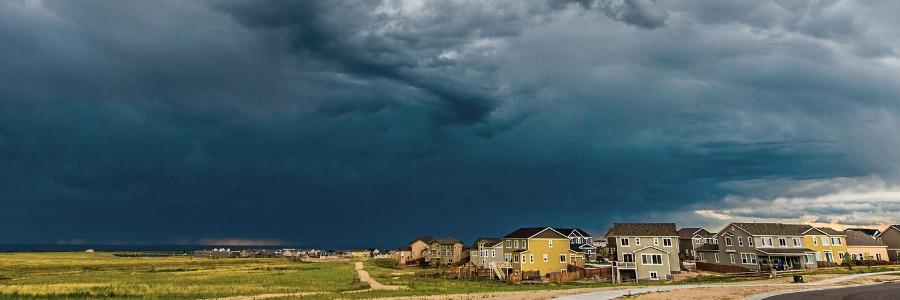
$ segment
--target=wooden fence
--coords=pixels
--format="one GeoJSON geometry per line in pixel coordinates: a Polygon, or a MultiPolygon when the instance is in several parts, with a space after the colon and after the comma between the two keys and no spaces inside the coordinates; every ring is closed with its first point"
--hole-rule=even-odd
{"type": "Polygon", "coordinates": [[[455,268],[443,270],[443,276],[446,277],[459,278],[482,277],[489,277],[494,276],[491,269],[468,267],[464,268],[455,268]]]}
{"type": "Polygon", "coordinates": [[[740,266],[728,265],[717,264],[701,262],[696,262],[696,266],[697,270],[707,271],[711,272],[722,273],[742,273],[753,272],[748,268],[740,266]]]}

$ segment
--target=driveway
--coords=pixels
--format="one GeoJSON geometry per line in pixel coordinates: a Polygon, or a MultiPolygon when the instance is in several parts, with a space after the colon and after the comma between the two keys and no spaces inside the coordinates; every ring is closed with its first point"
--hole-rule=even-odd
{"type": "Polygon", "coordinates": [[[826,289],[785,293],[778,295],[762,298],[766,300],[866,300],[889,299],[900,299],[900,283],[882,283],[860,286],[840,288],[826,289]]]}

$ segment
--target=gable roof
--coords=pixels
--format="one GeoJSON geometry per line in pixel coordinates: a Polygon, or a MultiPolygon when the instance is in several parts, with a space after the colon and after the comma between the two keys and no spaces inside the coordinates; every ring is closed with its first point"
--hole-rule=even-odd
{"type": "Polygon", "coordinates": [[[578,228],[553,228],[553,229],[562,234],[568,236],[572,235],[574,233],[583,237],[590,237],[592,236],[585,231],[578,228]]]}
{"type": "Polygon", "coordinates": [[[719,246],[718,244],[708,243],[707,244],[701,245],[702,246],[696,248],[695,251],[717,251],[719,250],[719,246]]]}
{"type": "Polygon", "coordinates": [[[470,247],[471,248],[477,248],[479,243],[483,242],[485,243],[485,247],[492,247],[498,243],[500,243],[503,241],[499,238],[487,238],[481,237],[476,239],[470,247]]]}
{"type": "Polygon", "coordinates": [[[695,233],[701,229],[702,228],[693,228],[689,227],[687,228],[682,228],[677,230],[677,231],[679,238],[684,239],[689,239],[693,237],[694,233],[695,233]]]}
{"type": "Polygon", "coordinates": [[[867,228],[848,228],[844,231],[848,231],[848,230],[861,232],[873,237],[878,235],[881,231],[877,229],[867,228]]]}
{"type": "Polygon", "coordinates": [[[412,244],[418,241],[422,241],[424,243],[428,244],[431,242],[432,238],[432,236],[423,236],[416,239],[409,243],[412,244]]]}
{"type": "Polygon", "coordinates": [[[614,225],[605,236],[678,236],[675,223],[614,223],[614,225]]]}
{"type": "Polygon", "coordinates": [[[566,235],[558,232],[552,228],[548,227],[532,227],[530,228],[521,228],[503,237],[504,238],[531,238],[535,237],[544,238],[562,238],[569,239],[566,235]]]}
{"type": "Polygon", "coordinates": [[[805,232],[813,227],[809,225],[797,224],[771,223],[732,223],[728,226],[733,225],[752,235],[780,235],[799,236],[803,236],[805,232]]]}
{"type": "Polygon", "coordinates": [[[412,251],[412,250],[411,246],[407,246],[409,245],[405,246],[401,246],[399,247],[399,251],[412,251]]]}
{"type": "Polygon", "coordinates": [[[438,243],[442,245],[453,245],[457,243],[462,243],[462,242],[456,239],[452,238],[435,238],[437,239],[432,239],[430,243],[438,243]]]}
{"type": "Polygon", "coordinates": [[[844,232],[838,231],[834,229],[827,227],[816,227],[816,229],[825,233],[828,235],[846,235],[844,232]]]}
{"type": "Polygon", "coordinates": [[[861,231],[853,230],[848,229],[843,232],[846,234],[846,244],[848,247],[855,246],[886,246],[875,238],[861,231]]]}

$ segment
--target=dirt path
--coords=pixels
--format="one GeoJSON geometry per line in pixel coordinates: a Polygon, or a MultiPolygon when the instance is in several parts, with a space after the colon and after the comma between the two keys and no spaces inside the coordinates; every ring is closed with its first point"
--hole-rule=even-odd
{"type": "Polygon", "coordinates": [[[264,299],[282,297],[297,297],[311,295],[320,294],[323,292],[300,292],[298,293],[280,293],[264,294],[248,296],[237,296],[221,298],[213,298],[216,300],[249,300],[264,299]]]}
{"type": "Polygon", "coordinates": [[[384,285],[376,281],[370,277],[368,272],[364,270],[364,266],[362,262],[355,262],[355,268],[358,273],[361,282],[369,283],[372,290],[398,290],[406,287],[400,286],[396,286],[384,285]]]}

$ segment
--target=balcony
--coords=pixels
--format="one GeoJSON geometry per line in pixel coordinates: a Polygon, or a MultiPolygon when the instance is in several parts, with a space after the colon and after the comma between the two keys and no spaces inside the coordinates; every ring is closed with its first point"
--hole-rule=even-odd
{"type": "Polygon", "coordinates": [[[620,269],[636,269],[636,263],[634,262],[628,262],[620,261],[616,261],[613,265],[620,269]]]}
{"type": "Polygon", "coordinates": [[[502,261],[494,261],[496,262],[491,262],[492,269],[493,267],[500,268],[512,268],[512,266],[510,262],[502,261]]]}

